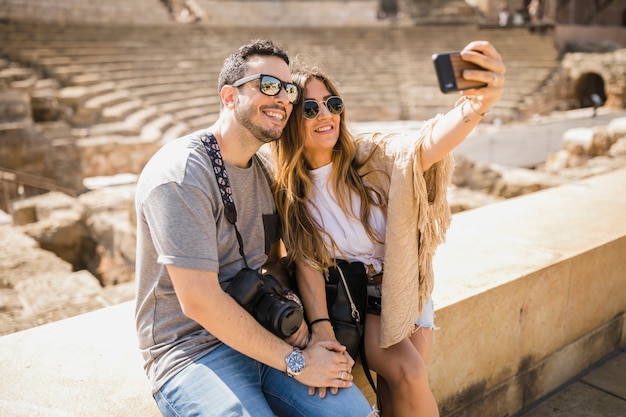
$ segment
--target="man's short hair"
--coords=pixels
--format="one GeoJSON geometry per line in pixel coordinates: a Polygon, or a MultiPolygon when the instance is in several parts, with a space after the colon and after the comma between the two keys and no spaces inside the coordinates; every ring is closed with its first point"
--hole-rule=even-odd
{"type": "Polygon", "coordinates": [[[218,95],[224,85],[230,85],[245,75],[247,70],[247,63],[250,57],[255,55],[268,56],[275,56],[284,60],[287,65],[289,65],[289,58],[285,50],[270,40],[264,39],[256,39],[242,46],[235,52],[226,58],[224,62],[219,76],[218,85],[218,95]]]}

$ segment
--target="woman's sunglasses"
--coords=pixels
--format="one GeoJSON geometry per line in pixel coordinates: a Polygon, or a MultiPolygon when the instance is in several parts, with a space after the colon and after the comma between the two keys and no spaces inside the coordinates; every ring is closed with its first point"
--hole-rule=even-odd
{"type": "MultiPolygon", "coordinates": [[[[304,101],[303,106],[303,114],[306,119],[313,119],[317,117],[320,111],[320,103],[313,99],[309,99],[304,101]]],[[[341,114],[344,108],[343,100],[339,97],[335,96],[331,96],[326,100],[321,102],[326,106],[330,113],[337,115],[341,114]]]]}
{"type": "Polygon", "coordinates": [[[257,74],[239,79],[232,84],[233,87],[239,87],[244,84],[253,80],[260,79],[260,86],[259,88],[262,93],[268,96],[275,96],[279,94],[282,88],[284,88],[287,94],[289,102],[293,104],[298,102],[300,95],[300,89],[296,84],[285,82],[273,76],[265,74],[257,74]]]}

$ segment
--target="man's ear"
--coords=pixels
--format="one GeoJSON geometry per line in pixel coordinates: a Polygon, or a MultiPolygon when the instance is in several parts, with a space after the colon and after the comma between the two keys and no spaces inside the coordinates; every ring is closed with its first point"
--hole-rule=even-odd
{"type": "Polygon", "coordinates": [[[233,109],[235,104],[236,94],[235,92],[236,88],[230,85],[224,85],[220,91],[220,96],[223,104],[226,108],[233,109]]]}

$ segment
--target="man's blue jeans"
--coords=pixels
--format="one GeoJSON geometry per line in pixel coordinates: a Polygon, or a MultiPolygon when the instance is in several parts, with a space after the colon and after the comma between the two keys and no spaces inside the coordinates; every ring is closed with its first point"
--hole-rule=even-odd
{"type": "Polygon", "coordinates": [[[356,385],[342,389],[335,396],[329,393],[321,400],[317,394],[309,396],[308,387],[272,368],[262,364],[226,346],[222,345],[169,379],[154,396],[161,413],[166,417],[214,416],[219,417],[233,416],[242,417],[272,417],[276,416],[293,417],[314,417],[343,416],[366,417],[372,413],[372,408],[356,385]]]}

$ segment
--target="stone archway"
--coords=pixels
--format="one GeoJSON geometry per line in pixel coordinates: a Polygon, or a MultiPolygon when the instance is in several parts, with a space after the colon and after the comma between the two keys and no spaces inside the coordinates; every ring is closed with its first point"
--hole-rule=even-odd
{"type": "Polygon", "coordinates": [[[567,100],[569,108],[586,107],[594,107],[591,98],[592,93],[599,95],[605,107],[614,108],[626,108],[626,49],[619,49],[615,51],[604,53],[569,53],[564,56],[561,63],[562,76],[559,96],[563,100],[567,100]]]}
{"type": "Polygon", "coordinates": [[[576,82],[575,89],[575,96],[579,104],[579,108],[590,107],[601,107],[606,101],[605,82],[601,75],[593,72],[589,72],[581,75],[576,82]]]}

